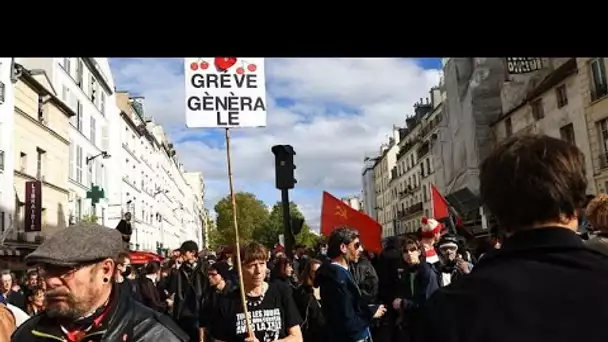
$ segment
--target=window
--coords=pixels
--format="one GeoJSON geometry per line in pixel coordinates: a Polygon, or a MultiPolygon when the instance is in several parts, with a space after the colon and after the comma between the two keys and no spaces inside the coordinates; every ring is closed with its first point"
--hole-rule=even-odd
{"type": "Polygon", "coordinates": [[[76,221],[79,222],[82,217],[82,200],[83,199],[79,198],[76,200],[76,204],[75,213],[76,221]]]}
{"type": "Polygon", "coordinates": [[[542,99],[538,99],[531,102],[532,114],[535,120],[539,120],[543,118],[544,118],[544,111],[542,99]]]}
{"type": "Polygon", "coordinates": [[[0,150],[0,171],[4,171],[5,164],[4,162],[4,158],[5,154],[3,150],[0,150]]]}
{"type": "Polygon", "coordinates": [[[83,107],[82,103],[78,100],[77,102],[76,121],[76,127],[78,130],[78,131],[82,132],[83,128],[83,107]]]}
{"type": "Polygon", "coordinates": [[[75,147],[72,141],[70,139],[69,152],[69,177],[70,179],[74,179],[74,169],[75,155],[74,151],[75,147]]]}
{"type": "Polygon", "coordinates": [[[69,96],[69,89],[68,87],[64,85],[62,88],[62,101],[67,104],[70,105],[69,96]]]}
{"type": "Polygon", "coordinates": [[[100,95],[100,110],[101,114],[105,116],[105,106],[106,96],[104,91],[102,90],[100,95]]]}
{"type": "Polygon", "coordinates": [[[71,58],[63,58],[63,67],[66,72],[70,75],[71,75],[71,58]]]}
{"type": "Polygon", "coordinates": [[[90,120],[90,141],[96,146],[97,146],[96,133],[96,120],[91,115],[90,120]]]}
{"type": "Polygon", "coordinates": [[[40,148],[37,148],[37,167],[36,178],[39,180],[44,180],[43,169],[43,165],[46,152],[40,148]]]}
{"type": "Polygon", "coordinates": [[[608,119],[604,119],[597,123],[598,128],[600,132],[601,140],[601,146],[602,152],[600,156],[601,169],[602,168],[604,168],[608,166],[606,162],[607,162],[606,157],[608,154],[608,119]]]}
{"type": "Polygon", "coordinates": [[[90,73],[89,92],[89,96],[92,102],[95,103],[96,103],[96,81],[93,75],[91,74],[90,73]]]}
{"type": "Polygon", "coordinates": [[[108,127],[106,126],[102,126],[102,140],[101,147],[102,145],[102,150],[107,151],[109,150],[109,138],[108,127]]]}
{"type": "Polygon", "coordinates": [[[556,88],[556,94],[557,104],[558,108],[561,108],[568,104],[568,100],[567,93],[566,85],[565,84],[556,88]]]}
{"type": "Polygon", "coordinates": [[[506,137],[510,137],[513,133],[513,131],[511,117],[507,117],[505,121],[505,131],[506,137]]]}
{"type": "Polygon", "coordinates": [[[44,113],[44,106],[45,104],[42,96],[39,96],[38,99],[38,113],[37,111],[38,121],[39,121],[43,123],[45,122],[44,113]]]}
{"type": "Polygon", "coordinates": [[[591,101],[594,101],[608,94],[608,88],[606,80],[606,73],[605,69],[604,58],[602,57],[591,61],[589,64],[591,83],[590,87],[591,91],[591,101]]]}
{"type": "Polygon", "coordinates": [[[76,181],[82,184],[83,180],[83,151],[82,147],[78,146],[76,148],[76,181]]]}
{"type": "Polygon", "coordinates": [[[431,171],[430,158],[428,158],[426,159],[427,175],[430,175],[431,173],[431,171]]]}
{"type": "MultiPolygon", "coordinates": [[[[92,183],[94,182],[93,175],[93,171],[94,163],[93,161],[89,161],[87,164],[87,177],[86,184],[87,186],[92,183]]],[[[92,156],[88,154],[87,159],[88,160],[90,160],[92,156]]]]}
{"type": "Polygon", "coordinates": [[[82,89],[83,87],[83,79],[84,67],[83,62],[81,58],[78,58],[77,68],[76,73],[77,71],[76,78],[76,82],[78,86],[82,89]]]}
{"type": "Polygon", "coordinates": [[[20,152],[20,157],[19,164],[20,168],[19,171],[23,173],[25,173],[27,169],[27,154],[23,152],[20,152]]]}
{"type": "Polygon", "coordinates": [[[574,133],[573,124],[571,123],[567,125],[560,128],[560,135],[561,139],[570,143],[571,144],[575,145],[575,137],[574,133]]]}

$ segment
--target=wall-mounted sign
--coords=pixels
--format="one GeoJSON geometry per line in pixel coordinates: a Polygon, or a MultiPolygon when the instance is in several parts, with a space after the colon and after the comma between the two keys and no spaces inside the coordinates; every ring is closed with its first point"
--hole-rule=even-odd
{"type": "Polygon", "coordinates": [[[539,70],[543,67],[542,58],[522,57],[507,57],[507,67],[509,74],[523,74],[533,72],[539,70]]]}
{"type": "Polygon", "coordinates": [[[42,197],[42,185],[40,181],[31,181],[26,183],[25,187],[25,213],[24,228],[25,232],[41,232],[42,197]]]}

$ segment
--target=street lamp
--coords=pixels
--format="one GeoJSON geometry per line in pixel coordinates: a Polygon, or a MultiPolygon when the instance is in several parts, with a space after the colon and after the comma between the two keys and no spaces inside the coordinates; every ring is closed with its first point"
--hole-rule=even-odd
{"type": "Polygon", "coordinates": [[[111,157],[111,155],[106,151],[102,151],[102,152],[94,156],[88,157],[86,159],[86,163],[87,165],[92,161],[97,158],[101,156],[103,159],[107,159],[111,157]]]}

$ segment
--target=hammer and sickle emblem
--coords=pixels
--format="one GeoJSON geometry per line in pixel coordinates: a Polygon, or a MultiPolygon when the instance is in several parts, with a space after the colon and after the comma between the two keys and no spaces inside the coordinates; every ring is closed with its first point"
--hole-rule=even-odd
{"type": "Polygon", "coordinates": [[[346,219],[348,218],[347,214],[346,209],[340,206],[336,206],[335,216],[339,216],[343,218],[346,219]]]}

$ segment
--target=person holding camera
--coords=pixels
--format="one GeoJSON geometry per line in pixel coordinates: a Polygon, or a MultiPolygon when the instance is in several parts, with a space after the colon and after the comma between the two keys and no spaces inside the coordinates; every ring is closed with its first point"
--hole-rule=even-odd
{"type": "Polygon", "coordinates": [[[439,250],[440,261],[436,266],[438,274],[439,285],[443,287],[448,285],[464,274],[470,273],[473,267],[472,263],[468,262],[463,256],[464,252],[462,247],[459,242],[458,238],[452,234],[446,234],[441,237],[437,245],[437,249],[439,250]]]}

